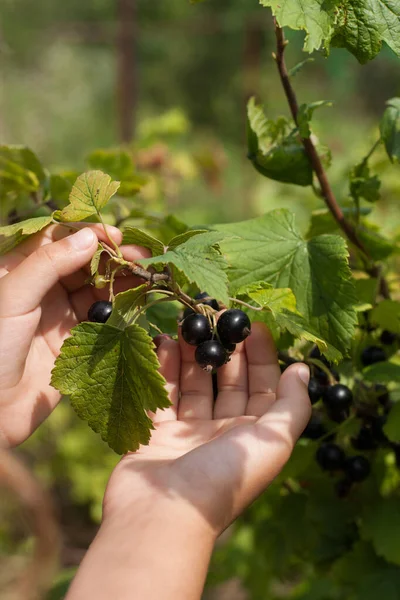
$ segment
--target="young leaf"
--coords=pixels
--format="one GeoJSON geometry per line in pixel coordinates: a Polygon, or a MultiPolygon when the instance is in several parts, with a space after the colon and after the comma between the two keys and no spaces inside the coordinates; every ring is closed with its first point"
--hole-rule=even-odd
{"type": "Polygon", "coordinates": [[[295,228],[293,215],[285,210],[277,210],[258,218],[242,222],[216,226],[218,230],[235,237],[221,241],[221,247],[231,266],[228,272],[232,290],[237,291],[241,286],[262,280],[270,283],[277,288],[290,288],[295,295],[298,310],[318,337],[328,343],[340,353],[344,354],[350,346],[354,333],[356,314],[354,307],[356,300],[354,288],[348,263],[348,254],[345,242],[340,236],[324,235],[305,241],[295,228]]]}
{"type": "Polygon", "coordinates": [[[384,557],[388,561],[400,565],[400,504],[397,497],[381,499],[379,505],[373,504],[366,506],[364,517],[361,523],[361,534],[363,538],[371,541],[377,554],[384,557]]]}
{"type": "Polygon", "coordinates": [[[93,323],[82,323],[71,330],[71,336],[64,343],[52,373],[52,385],[63,394],[69,396],[73,407],[80,418],[87,421],[90,427],[102,437],[112,449],[121,454],[138,449],[141,444],[148,444],[153,426],[146,412],[168,407],[170,405],[165,387],[165,381],[158,371],[159,365],[152,340],[144,329],[135,324],[123,330],[105,324],[93,323]]]}
{"type": "Polygon", "coordinates": [[[44,216],[42,217],[35,217],[22,222],[11,225],[0,227],[0,256],[6,254],[28,237],[42,230],[52,222],[52,216],[44,216]]]}
{"type": "Polygon", "coordinates": [[[380,126],[381,135],[389,158],[392,162],[400,160],[400,98],[392,98],[387,103],[387,107],[383,115],[380,126]]]}
{"type": "Polygon", "coordinates": [[[207,233],[207,230],[202,229],[204,230],[189,230],[179,235],[172,238],[168,243],[168,249],[171,250],[175,249],[175,248],[184,243],[192,237],[203,233],[207,233]]]}
{"type": "Polygon", "coordinates": [[[98,269],[100,261],[101,255],[103,253],[104,249],[102,245],[98,243],[98,247],[96,251],[91,260],[90,267],[91,274],[93,277],[96,273],[98,269]]]}
{"type": "Polygon", "coordinates": [[[296,312],[296,299],[291,289],[287,288],[282,288],[274,289],[272,285],[262,281],[243,286],[237,291],[237,296],[245,296],[254,301],[259,306],[267,309],[271,311],[273,315],[285,309],[296,312]]]}
{"type": "Polygon", "coordinates": [[[128,245],[135,245],[142,246],[151,250],[153,256],[163,255],[165,247],[162,242],[146,232],[138,228],[134,227],[126,227],[124,231],[123,240],[123,244],[128,245]]]}
{"type": "Polygon", "coordinates": [[[123,330],[124,329],[131,324],[134,315],[138,306],[142,306],[144,303],[147,286],[148,285],[144,284],[139,287],[122,292],[116,295],[113,302],[113,310],[107,322],[107,326],[112,326],[123,330]]]}
{"type": "Polygon", "coordinates": [[[219,242],[225,237],[222,233],[213,231],[196,235],[192,237],[182,244],[160,256],[156,256],[152,258],[142,259],[136,262],[144,266],[153,265],[170,265],[174,267],[182,278],[184,282],[195,283],[200,290],[206,289],[211,296],[221,301],[225,304],[229,303],[227,284],[228,284],[228,279],[225,271],[227,264],[218,247],[219,242]]]}
{"type": "Polygon", "coordinates": [[[310,129],[309,124],[312,119],[314,111],[318,108],[325,106],[332,106],[332,103],[328,101],[318,101],[308,104],[302,104],[299,108],[298,116],[297,119],[298,123],[299,133],[302,138],[306,138],[310,137],[311,133],[310,129]]]}
{"type": "Polygon", "coordinates": [[[71,191],[69,199],[71,203],[61,211],[57,211],[55,217],[62,221],[68,222],[75,221],[80,221],[95,214],[99,214],[100,211],[117,191],[119,187],[119,182],[111,180],[110,176],[100,171],[89,171],[79,176],[76,181],[71,191]]]}

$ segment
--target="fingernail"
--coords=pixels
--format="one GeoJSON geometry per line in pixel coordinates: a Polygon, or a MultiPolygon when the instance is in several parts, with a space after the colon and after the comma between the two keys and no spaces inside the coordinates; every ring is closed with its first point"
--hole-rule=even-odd
{"type": "Polygon", "coordinates": [[[298,367],[297,372],[298,375],[302,382],[307,386],[308,386],[310,378],[310,370],[308,366],[304,364],[303,364],[298,367]]]}
{"type": "Polygon", "coordinates": [[[73,235],[68,238],[70,242],[74,249],[81,251],[85,250],[92,246],[95,238],[94,232],[89,228],[85,227],[73,235]]]}

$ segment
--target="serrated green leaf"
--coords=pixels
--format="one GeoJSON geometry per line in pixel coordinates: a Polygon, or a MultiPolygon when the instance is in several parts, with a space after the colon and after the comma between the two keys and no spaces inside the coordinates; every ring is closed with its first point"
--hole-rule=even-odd
{"type": "Polygon", "coordinates": [[[81,221],[99,212],[107,203],[110,199],[118,190],[120,183],[116,181],[112,181],[110,176],[100,171],[89,171],[79,176],[72,188],[69,199],[71,203],[61,211],[57,211],[56,217],[62,221],[68,222],[75,221],[81,221]]]}
{"type": "Polygon", "coordinates": [[[216,226],[218,230],[235,237],[222,241],[221,246],[231,266],[228,273],[233,293],[244,285],[259,281],[269,282],[276,288],[291,288],[296,298],[297,308],[313,332],[331,346],[334,354],[347,352],[352,340],[357,319],[354,307],[356,300],[354,288],[348,263],[348,253],[344,240],[338,236],[324,235],[305,241],[295,228],[293,215],[284,210],[277,210],[258,218],[242,222],[216,226]]]}
{"type": "Polygon", "coordinates": [[[144,329],[135,324],[123,330],[105,324],[91,323],[82,323],[72,329],[71,336],[64,343],[52,373],[52,385],[63,394],[69,396],[73,407],[77,414],[119,454],[137,450],[141,444],[148,444],[153,424],[145,412],[165,408],[170,405],[165,387],[165,381],[158,371],[159,365],[152,340],[144,329]]]}
{"type": "Polygon", "coordinates": [[[333,31],[334,7],[332,4],[323,0],[309,0],[306,4],[300,0],[259,0],[263,6],[270,7],[278,22],[281,27],[287,26],[296,30],[304,30],[306,34],[304,47],[304,51],[311,52],[320,48],[327,43],[331,36],[333,31]]]}
{"type": "Polygon", "coordinates": [[[362,373],[365,380],[370,382],[386,384],[393,382],[400,382],[400,365],[393,362],[386,361],[377,363],[363,369],[362,373]]]}
{"type": "Polygon", "coordinates": [[[184,243],[192,237],[206,232],[208,231],[203,229],[201,230],[189,230],[171,239],[168,244],[168,249],[171,250],[175,249],[175,248],[184,243]]]}
{"type": "Polygon", "coordinates": [[[132,319],[137,311],[137,307],[144,304],[147,285],[144,284],[139,287],[122,292],[116,295],[113,302],[113,310],[107,322],[107,326],[112,326],[123,330],[132,323],[132,319]]]}
{"type": "Polygon", "coordinates": [[[400,334],[400,302],[392,300],[383,300],[370,312],[370,319],[372,323],[383,329],[386,329],[393,332],[393,333],[400,334]]]}
{"type": "Polygon", "coordinates": [[[398,55],[400,55],[400,6],[396,0],[351,0],[353,1],[338,4],[336,10],[335,34],[332,39],[332,45],[347,48],[362,64],[374,58],[380,52],[383,41],[398,55]]]}
{"type": "Polygon", "coordinates": [[[302,104],[299,108],[297,119],[299,133],[302,138],[306,138],[310,137],[311,133],[309,124],[312,119],[314,111],[318,108],[325,106],[332,106],[332,103],[328,101],[317,101],[312,103],[306,104],[302,104]]]}
{"type": "Polygon", "coordinates": [[[390,410],[387,420],[384,426],[384,431],[389,440],[396,443],[400,443],[400,402],[397,402],[390,410]]]}
{"type": "Polygon", "coordinates": [[[0,256],[6,254],[28,237],[42,230],[52,222],[52,216],[44,216],[42,217],[35,217],[22,222],[2,227],[0,227],[0,256]]]}
{"type": "Polygon", "coordinates": [[[366,505],[360,529],[363,538],[371,541],[377,554],[384,557],[388,561],[400,565],[400,503],[398,497],[382,499],[378,504],[366,505]]]}
{"type": "Polygon", "coordinates": [[[91,260],[90,267],[91,274],[93,277],[96,273],[98,269],[100,261],[101,255],[103,253],[104,249],[102,245],[98,243],[98,247],[96,251],[91,260]]]}
{"type": "Polygon", "coordinates": [[[387,103],[387,107],[383,115],[380,126],[381,135],[389,158],[392,162],[400,160],[400,98],[392,98],[387,103]]]}
{"type": "Polygon", "coordinates": [[[292,132],[288,133],[288,122],[284,119],[279,119],[277,124],[267,119],[261,106],[256,104],[254,98],[250,98],[247,110],[248,148],[248,156],[256,170],[266,177],[279,181],[304,186],[310,185],[312,181],[312,168],[299,139],[293,135],[294,127],[292,132]]]}
{"type": "Polygon", "coordinates": [[[186,282],[195,284],[201,290],[206,289],[211,296],[221,301],[225,304],[229,304],[228,289],[228,278],[225,270],[227,266],[226,260],[221,254],[217,246],[225,236],[220,232],[213,232],[203,233],[190,238],[184,243],[171,250],[167,251],[164,255],[136,261],[144,266],[155,265],[171,265],[177,270],[186,282]]]}
{"type": "Polygon", "coordinates": [[[126,227],[123,233],[123,245],[136,245],[141,246],[147,248],[151,250],[153,256],[163,255],[165,247],[162,242],[146,232],[138,228],[134,227],[126,227]]]}

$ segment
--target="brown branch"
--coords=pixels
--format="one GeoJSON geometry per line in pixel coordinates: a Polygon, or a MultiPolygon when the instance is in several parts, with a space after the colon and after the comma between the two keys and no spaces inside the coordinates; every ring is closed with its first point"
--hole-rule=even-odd
{"type": "MultiPolygon", "coordinates": [[[[313,170],[319,182],[321,193],[324,200],[332,215],[348,239],[362,254],[361,258],[365,264],[365,269],[368,274],[373,277],[377,277],[380,281],[380,292],[385,299],[390,296],[388,286],[386,280],[382,277],[380,267],[374,264],[367,250],[364,245],[358,237],[355,228],[346,219],[336,199],[328,179],[327,175],[312,139],[310,138],[300,138],[313,170]]],[[[277,49],[275,57],[281,81],[290,109],[294,121],[298,126],[298,119],[299,107],[296,95],[291,83],[284,56],[285,47],[287,45],[282,28],[278,24],[274,17],[274,23],[277,45],[277,49]]]]}

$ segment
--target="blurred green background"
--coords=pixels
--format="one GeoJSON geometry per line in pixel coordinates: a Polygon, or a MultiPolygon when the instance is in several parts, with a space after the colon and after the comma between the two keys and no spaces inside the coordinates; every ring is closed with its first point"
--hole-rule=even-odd
{"type": "MultiPolygon", "coordinates": [[[[138,151],[138,164],[147,167],[161,161],[165,169],[141,191],[141,202],[151,202],[163,212],[171,213],[191,225],[242,219],[279,207],[288,207],[296,213],[301,229],[306,230],[311,211],[323,207],[310,188],[296,188],[261,178],[246,158],[245,125],[245,105],[253,93],[263,102],[268,117],[289,114],[272,57],[274,38],[270,12],[258,5],[257,0],[218,0],[192,5],[186,0],[117,0],[59,1],[3,0],[0,12],[0,143],[28,145],[38,154],[44,165],[51,169],[82,171],[86,169],[85,157],[95,149],[130,144],[138,151]]],[[[334,49],[328,59],[317,53],[294,80],[300,101],[331,100],[334,106],[317,111],[313,124],[314,133],[332,152],[331,180],[339,201],[346,201],[349,169],[363,157],[378,137],[378,123],[387,99],[400,94],[399,66],[396,58],[386,47],[376,60],[362,68],[346,51],[334,49]]],[[[48,421],[17,451],[53,493],[63,533],[62,567],[67,570],[78,565],[99,524],[104,487],[117,458],[72,412],[64,400],[48,421]]],[[[20,554],[29,548],[22,519],[15,513],[12,519],[2,519],[0,534],[0,586],[14,568],[18,571],[20,554]]],[[[396,171],[378,151],[372,165],[384,175],[383,201],[371,216],[388,232],[399,229],[400,215],[396,199],[400,188],[396,171]]],[[[206,598],[247,598],[246,593],[230,577],[225,587],[206,591],[206,598]]],[[[287,57],[290,67],[304,59],[301,34],[287,33],[290,41],[287,57]]],[[[61,582],[51,598],[62,598],[65,587],[61,582]]]]}

